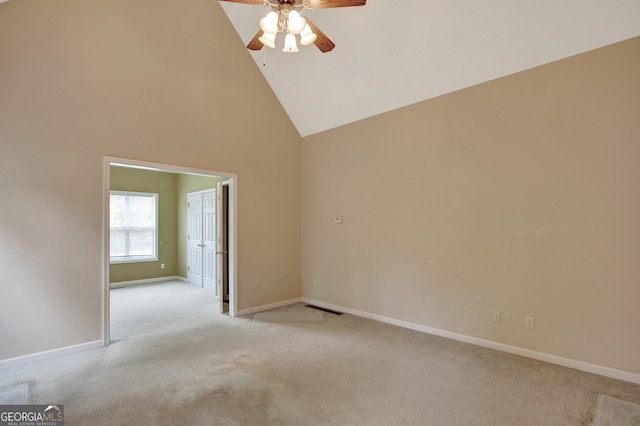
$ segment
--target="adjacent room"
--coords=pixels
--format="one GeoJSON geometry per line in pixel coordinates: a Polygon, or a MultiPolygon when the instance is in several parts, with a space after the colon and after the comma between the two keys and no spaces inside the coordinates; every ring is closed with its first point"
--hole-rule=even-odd
{"type": "Polygon", "coordinates": [[[186,0],[182,1],[0,0],[0,404],[61,404],[68,424],[237,424],[638,425],[640,410],[640,119],[640,4],[633,0],[466,4],[447,2],[385,2],[378,0],[186,0]],[[142,231],[152,251],[129,251],[125,228],[111,230],[110,194],[157,203],[157,226],[142,231]],[[227,233],[216,220],[214,239],[189,240],[189,200],[221,194],[220,184],[229,196],[227,233]],[[208,261],[213,275],[190,270],[190,249],[216,252],[208,261]],[[309,28],[289,28],[297,9],[309,28]],[[228,247],[207,245],[228,234],[228,247]],[[273,33],[265,14],[276,11],[273,33]]]}

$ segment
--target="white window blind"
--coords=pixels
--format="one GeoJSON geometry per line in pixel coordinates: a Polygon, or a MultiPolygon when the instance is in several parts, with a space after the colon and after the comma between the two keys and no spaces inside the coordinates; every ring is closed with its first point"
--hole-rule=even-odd
{"type": "Polygon", "coordinates": [[[150,193],[111,191],[110,196],[110,263],[149,261],[157,260],[157,226],[158,222],[157,205],[158,194],[150,193]]]}

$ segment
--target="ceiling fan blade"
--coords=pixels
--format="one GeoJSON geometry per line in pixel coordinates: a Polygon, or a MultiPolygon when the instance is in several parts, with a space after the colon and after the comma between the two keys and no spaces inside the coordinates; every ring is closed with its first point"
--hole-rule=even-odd
{"type": "Polygon", "coordinates": [[[313,42],[319,50],[324,53],[331,51],[336,46],[318,27],[305,16],[304,18],[313,32],[317,35],[317,39],[313,42]]]}
{"type": "Polygon", "coordinates": [[[263,45],[263,43],[258,39],[260,38],[262,34],[262,30],[259,30],[249,43],[248,42],[247,47],[248,49],[257,51],[262,49],[263,45]]]}
{"type": "Polygon", "coordinates": [[[218,1],[223,1],[239,3],[254,5],[263,5],[266,3],[262,0],[220,0],[218,1]]]}
{"type": "Polygon", "coordinates": [[[333,8],[340,7],[363,6],[366,4],[366,0],[308,0],[308,8],[312,9],[333,8]]]}

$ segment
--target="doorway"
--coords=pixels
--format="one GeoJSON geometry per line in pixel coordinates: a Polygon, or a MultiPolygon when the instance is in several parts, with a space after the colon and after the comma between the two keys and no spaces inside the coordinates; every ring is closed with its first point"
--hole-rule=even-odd
{"type": "MultiPolygon", "coordinates": [[[[178,166],[112,157],[104,157],[103,166],[103,304],[103,340],[105,346],[110,344],[110,234],[110,180],[111,166],[129,167],[167,173],[174,173],[193,180],[197,177],[216,178],[222,178],[225,189],[227,206],[225,217],[228,225],[226,234],[227,246],[224,264],[227,265],[224,278],[228,283],[224,292],[222,282],[218,283],[222,278],[221,274],[216,274],[209,285],[221,289],[220,293],[226,292],[228,304],[225,304],[224,312],[228,312],[229,316],[236,316],[237,310],[237,283],[236,244],[235,240],[237,233],[236,223],[237,175],[224,172],[187,168],[178,166]]],[[[223,310],[224,296],[221,294],[212,301],[221,313],[223,310]]],[[[218,191],[217,187],[214,192],[213,203],[213,212],[218,208],[215,204],[219,203],[218,191]]],[[[217,246],[219,238],[214,237],[212,250],[214,254],[223,250],[217,246]]],[[[214,256],[212,272],[216,270],[216,263],[221,256],[214,256]]],[[[219,215],[215,215],[213,229],[216,221],[220,220],[219,215]]],[[[186,282],[188,278],[186,274],[181,279],[186,282]]],[[[208,274],[203,272],[203,276],[208,274]]]]}
{"type": "Polygon", "coordinates": [[[223,303],[222,308],[224,313],[229,312],[229,181],[217,183],[218,221],[217,260],[217,272],[218,286],[221,290],[221,294],[223,303]]]}

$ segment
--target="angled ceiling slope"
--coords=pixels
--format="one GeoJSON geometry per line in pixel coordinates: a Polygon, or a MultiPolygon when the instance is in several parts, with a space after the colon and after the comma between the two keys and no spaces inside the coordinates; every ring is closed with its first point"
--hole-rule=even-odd
{"type": "MultiPolygon", "coordinates": [[[[312,46],[301,47],[299,54],[282,53],[282,46],[250,53],[302,137],[323,131],[444,94],[631,38],[640,35],[640,2],[636,0],[548,0],[526,1],[488,0],[481,2],[441,0],[398,1],[368,0],[366,6],[331,9],[304,10],[303,15],[308,16],[337,46],[332,52],[322,53],[312,46]]],[[[270,8],[237,3],[219,2],[245,45],[250,41],[258,29],[258,21],[270,8]]]]}

